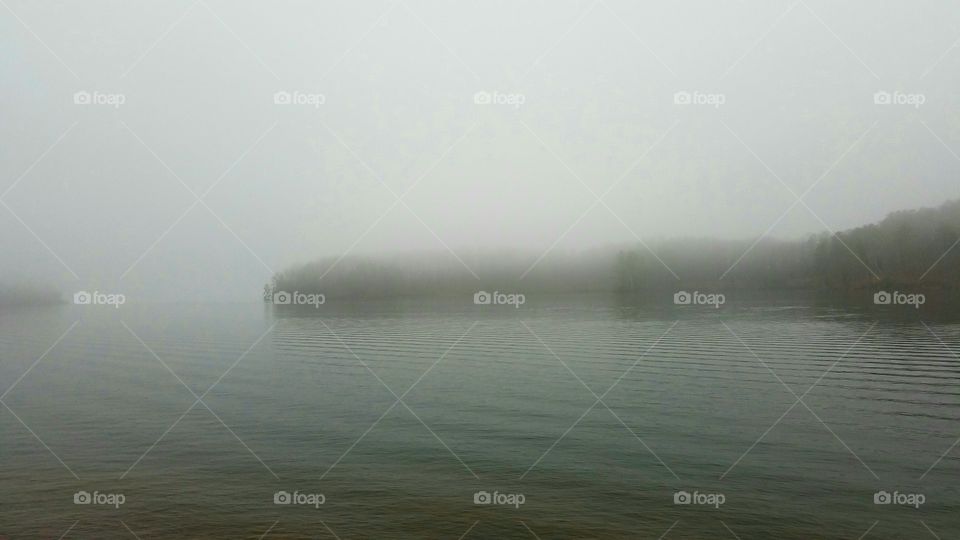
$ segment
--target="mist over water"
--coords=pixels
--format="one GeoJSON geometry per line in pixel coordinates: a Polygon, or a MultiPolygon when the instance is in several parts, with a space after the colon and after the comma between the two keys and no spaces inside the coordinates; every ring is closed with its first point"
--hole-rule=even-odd
{"type": "Polygon", "coordinates": [[[957,121],[960,10],[949,1],[832,3],[821,0],[634,2],[615,0],[444,2],[426,0],[82,2],[0,0],[0,429],[0,538],[947,538],[960,533],[957,432],[960,355],[960,126],[957,121]]]}
{"type": "Polygon", "coordinates": [[[321,257],[450,250],[463,258],[476,251],[505,249],[540,254],[690,237],[753,241],[760,236],[789,239],[876,222],[895,210],[932,206],[958,197],[955,111],[957,14],[949,2],[901,3],[748,2],[728,5],[706,2],[636,6],[625,2],[442,3],[438,2],[285,3],[278,6],[215,1],[171,2],[156,6],[11,2],[3,18],[5,51],[3,157],[3,282],[50,282],[63,291],[101,287],[152,300],[245,300],[277,271],[321,257]]]}

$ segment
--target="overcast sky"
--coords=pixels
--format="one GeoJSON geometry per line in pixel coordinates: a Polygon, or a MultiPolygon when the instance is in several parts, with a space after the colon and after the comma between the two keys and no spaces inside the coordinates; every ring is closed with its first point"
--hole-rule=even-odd
{"type": "Polygon", "coordinates": [[[66,291],[97,289],[155,298],[253,299],[274,270],[322,256],[420,250],[465,252],[496,247],[567,251],[591,246],[678,237],[790,238],[872,222],[897,209],[935,205],[960,195],[960,46],[960,10],[955,2],[687,1],[437,1],[252,2],[246,1],[79,2],[4,0],[0,16],[0,283],[48,280],[66,291]]]}

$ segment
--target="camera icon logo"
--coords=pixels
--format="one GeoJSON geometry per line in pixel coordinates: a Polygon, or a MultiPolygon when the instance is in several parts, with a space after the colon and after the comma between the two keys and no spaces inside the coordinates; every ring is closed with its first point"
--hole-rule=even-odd
{"type": "Polygon", "coordinates": [[[874,103],[878,105],[888,105],[892,103],[892,96],[889,92],[883,91],[879,91],[874,93],[874,103]]]}
{"type": "Polygon", "coordinates": [[[687,505],[692,504],[692,498],[689,492],[683,491],[679,491],[674,493],[674,504],[687,505]]]}
{"type": "Polygon", "coordinates": [[[874,493],[874,504],[880,504],[887,505],[892,503],[892,497],[890,493],[883,490],[874,493]]]}
{"type": "Polygon", "coordinates": [[[92,498],[90,493],[82,490],[75,493],[73,497],[74,504],[88,505],[92,503],[92,498]]]}
{"type": "Polygon", "coordinates": [[[92,303],[92,296],[89,292],[83,291],[79,291],[74,294],[74,304],[79,305],[88,305],[92,303]]]}
{"type": "Polygon", "coordinates": [[[85,91],[79,91],[73,94],[73,100],[75,104],[82,105],[89,105],[92,101],[92,97],[90,93],[85,91]]]}
{"type": "Polygon", "coordinates": [[[890,305],[892,302],[892,296],[890,292],[884,291],[879,291],[873,295],[874,304],[879,305],[890,305]]]}
{"type": "Polygon", "coordinates": [[[274,493],[274,504],[279,505],[288,505],[292,503],[292,498],[290,493],[281,490],[274,493]]]}
{"type": "Polygon", "coordinates": [[[278,91],[273,94],[274,103],[278,105],[288,105],[292,103],[292,97],[291,93],[284,91],[278,91]]]}
{"type": "Polygon", "coordinates": [[[678,91],[673,96],[674,104],[679,105],[688,105],[692,103],[692,96],[690,92],[684,91],[678,91]]]}
{"type": "Polygon", "coordinates": [[[277,305],[287,305],[291,304],[291,295],[289,292],[281,291],[273,295],[273,303],[277,305]]]}
{"type": "Polygon", "coordinates": [[[474,504],[483,505],[487,505],[492,503],[492,497],[490,493],[485,491],[479,491],[474,494],[474,504]]]}
{"type": "Polygon", "coordinates": [[[688,292],[681,290],[674,294],[674,304],[681,305],[690,305],[692,301],[692,295],[688,292]]]}
{"type": "Polygon", "coordinates": [[[480,105],[487,105],[492,103],[493,95],[489,92],[483,91],[479,91],[474,94],[473,100],[475,104],[480,105]]]}
{"type": "Polygon", "coordinates": [[[492,301],[492,297],[489,292],[483,291],[479,291],[474,294],[474,304],[479,305],[490,305],[492,301]]]}

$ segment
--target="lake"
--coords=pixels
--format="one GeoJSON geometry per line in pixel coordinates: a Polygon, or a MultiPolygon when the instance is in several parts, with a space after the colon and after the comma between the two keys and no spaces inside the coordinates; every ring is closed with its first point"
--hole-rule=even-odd
{"type": "Polygon", "coordinates": [[[723,306],[674,306],[668,297],[637,304],[606,296],[529,296],[524,306],[474,305],[471,298],[344,304],[332,299],[318,308],[237,304],[139,304],[131,298],[123,306],[59,306],[0,310],[0,481],[0,538],[743,538],[950,538],[960,533],[960,373],[960,323],[907,306],[840,306],[798,298],[729,299],[723,306]]]}

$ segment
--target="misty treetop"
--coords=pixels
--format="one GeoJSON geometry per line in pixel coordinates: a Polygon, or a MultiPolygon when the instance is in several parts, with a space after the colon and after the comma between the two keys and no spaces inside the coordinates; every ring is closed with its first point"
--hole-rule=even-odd
{"type": "Polygon", "coordinates": [[[538,254],[510,251],[473,253],[459,261],[450,254],[412,254],[374,258],[364,257],[324,258],[277,273],[263,289],[266,300],[276,291],[320,292],[330,297],[361,298],[418,295],[464,294],[483,289],[517,290],[527,292],[637,292],[691,287],[731,289],[806,289],[851,290],[900,285],[957,290],[960,280],[960,199],[937,207],[894,212],[880,222],[833,234],[824,233],[793,241],[772,239],[729,241],[702,239],[677,239],[636,246],[603,247],[572,253],[551,253],[537,261],[538,254]]]}

